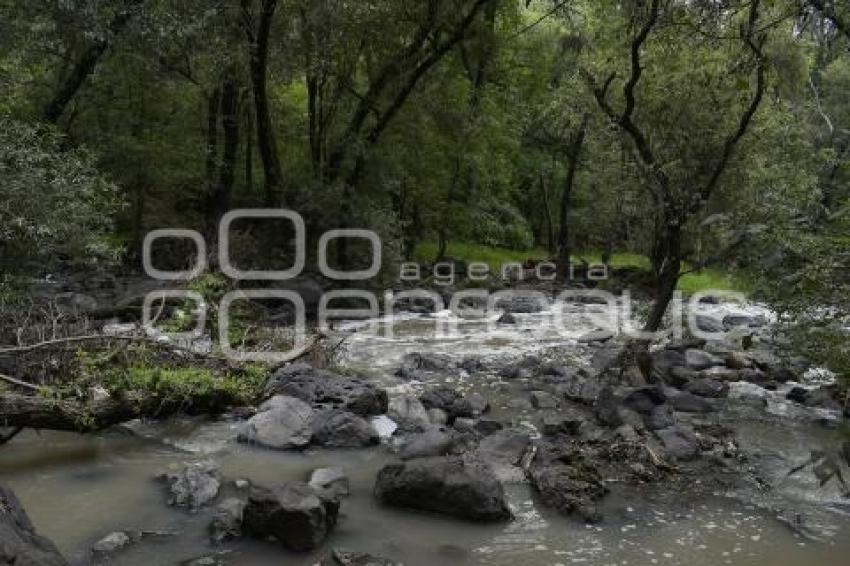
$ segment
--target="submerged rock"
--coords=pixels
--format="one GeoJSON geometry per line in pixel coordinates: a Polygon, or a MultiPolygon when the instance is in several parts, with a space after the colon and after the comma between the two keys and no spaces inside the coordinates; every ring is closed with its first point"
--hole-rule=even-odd
{"type": "Polygon", "coordinates": [[[243,528],[246,534],[260,538],[273,537],[290,550],[304,551],[316,548],[321,544],[336,524],[340,503],[335,499],[321,497],[313,488],[302,482],[289,482],[273,489],[253,488],[243,512],[243,528]]]}
{"type": "Polygon", "coordinates": [[[48,539],[38,534],[13,491],[4,485],[0,484],[0,564],[27,566],[68,566],[68,562],[61,555],[55,545],[48,539]]]}
{"type": "Polygon", "coordinates": [[[344,376],[331,372],[317,369],[303,363],[296,363],[277,370],[270,378],[265,387],[265,396],[270,397],[276,395],[285,395],[297,398],[315,407],[327,407],[344,409],[364,417],[386,413],[388,404],[387,392],[362,380],[344,376]]]}
{"type": "Polygon", "coordinates": [[[211,523],[209,528],[211,541],[216,544],[219,544],[229,540],[236,539],[242,536],[242,528],[243,516],[246,502],[238,498],[232,497],[224,500],[217,506],[211,523]]]}
{"type": "Polygon", "coordinates": [[[313,432],[311,425],[314,416],[314,412],[310,405],[299,399],[284,395],[276,395],[261,405],[257,414],[247,421],[238,435],[238,441],[249,443],[280,450],[305,448],[310,442],[313,432]]]}
{"type": "Polygon", "coordinates": [[[129,546],[132,542],[131,537],[126,533],[122,531],[117,531],[107,535],[92,545],[92,552],[99,555],[111,554],[129,546]]]}
{"type": "Polygon", "coordinates": [[[497,521],[510,519],[512,515],[506,501],[504,491],[493,470],[488,464],[476,460],[454,456],[422,458],[387,465],[380,470],[375,487],[375,496],[384,504],[433,512],[476,521],[497,521]]]}
{"type": "Polygon", "coordinates": [[[601,518],[595,508],[595,503],[609,493],[597,471],[582,455],[580,450],[558,445],[556,440],[552,442],[544,442],[539,445],[537,451],[528,468],[528,476],[532,486],[541,496],[541,501],[566,515],[577,513],[587,522],[598,522],[601,518]]]}

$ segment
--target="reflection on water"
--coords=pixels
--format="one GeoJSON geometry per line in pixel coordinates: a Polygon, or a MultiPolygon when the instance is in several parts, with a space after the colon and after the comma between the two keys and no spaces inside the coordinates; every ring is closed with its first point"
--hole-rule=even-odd
{"type": "MultiPolygon", "coordinates": [[[[377,470],[391,457],[381,448],[341,451],[315,449],[302,453],[278,453],[235,443],[236,422],[176,419],[158,423],[133,423],[122,429],[92,436],[26,431],[0,450],[0,477],[15,489],[35,524],[76,564],[88,564],[90,544],[114,530],[155,530],[172,534],[136,546],[115,556],[110,564],[129,566],[168,565],[216,551],[207,544],[208,510],[192,515],[166,506],[162,486],[153,479],[158,473],[179,468],[184,462],[211,456],[220,465],[224,477],[268,484],[305,478],[314,467],[344,466],[351,478],[352,495],[343,502],[339,526],[323,548],[343,547],[385,555],[413,566],[480,564],[508,565],[627,564],[750,565],[847,564],[850,553],[850,521],[834,488],[819,491],[810,475],[786,477],[789,462],[803,461],[811,449],[829,442],[835,433],[805,419],[756,418],[731,412],[724,417],[734,421],[744,447],[755,454],[754,464],[777,488],[768,492],[665,493],[661,485],[634,493],[612,484],[612,495],[604,502],[606,522],[591,527],[559,516],[538,503],[526,484],[508,484],[507,489],[516,520],[506,525],[480,525],[376,505],[371,493],[377,470]],[[780,510],[787,518],[803,514],[825,539],[811,542],[774,517],[780,510]]],[[[457,360],[473,355],[492,362],[534,353],[557,355],[575,364],[586,364],[593,349],[576,341],[594,325],[577,326],[566,333],[546,326],[544,313],[517,315],[518,325],[488,329],[484,322],[462,322],[455,337],[437,336],[433,318],[408,317],[396,326],[393,338],[356,331],[346,341],[344,363],[390,388],[391,394],[421,388],[426,384],[401,382],[391,375],[404,354],[415,351],[441,353],[457,360]]],[[[534,422],[530,409],[510,407],[508,401],[522,391],[487,372],[473,379],[460,369],[440,378],[462,389],[480,391],[492,402],[497,417],[534,422]]],[[[322,552],[298,556],[263,541],[245,541],[222,547],[235,565],[313,565],[322,552]]]]}

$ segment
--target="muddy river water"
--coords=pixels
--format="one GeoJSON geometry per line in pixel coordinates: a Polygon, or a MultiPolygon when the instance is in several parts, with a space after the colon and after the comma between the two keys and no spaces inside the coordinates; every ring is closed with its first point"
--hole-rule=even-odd
{"type": "MultiPolygon", "coordinates": [[[[673,494],[658,485],[636,493],[614,486],[604,505],[605,521],[593,527],[560,515],[539,504],[527,485],[519,480],[506,486],[515,519],[509,523],[484,525],[379,506],[371,495],[377,470],[393,456],[385,447],[350,450],[311,449],[302,453],[283,453],[236,443],[237,421],[183,418],[151,423],[136,423],[95,435],[26,431],[0,450],[0,478],[14,489],[39,531],[53,540],[73,564],[91,564],[91,543],[116,530],[155,531],[161,533],[111,557],[108,563],[128,566],[175,565],[185,560],[222,551],[232,565],[312,565],[331,548],[347,548],[382,555],[413,566],[443,564],[549,565],[568,564],[648,564],[845,565],[850,563],[850,508],[833,485],[820,488],[808,472],[786,478],[789,468],[807,458],[811,449],[832,444],[844,431],[816,423],[815,416],[789,406],[781,392],[771,393],[767,410],[736,407],[731,399],[721,417],[737,429],[740,445],[750,454],[753,468],[772,485],[772,489],[734,488],[725,491],[683,490],[673,494]],[[244,478],[261,485],[305,479],[315,467],[342,466],[350,476],[352,495],[343,501],[338,526],[320,551],[297,555],[265,541],[240,541],[215,550],[208,543],[209,510],[193,514],[166,506],[163,487],[153,477],[199,459],[214,459],[226,479],[244,478]],[[805,534],[788,524],[806,523],[805,534]]],[[[342,325],[340,332],[348,333],[340,363],[389,389],[390,396],[422,389],[431,383],[403,382],[392,375],[404,353],[435,352],[459,360],[472,355],[494,362],[532,353],[576,364],[587,364],[594,348],[576,340],[594,326],[578,324],[569,330],[549,328],[545,313],[517,315],[517,324],[492,327],[473,321],[460,321],[456,336],[437,336],[434,317],[410,316],[395,324],[393,337],[365,331],[363,324],[342,325]]],[[[438,378],[456,388],[482,393],[492,404],[495,417],[533,428],[538,418],[531,409],[509,405],[510,399],[527,395],[521,385],[505,383],[494,374],[476,375],[474,380],[460,370],[438,378]]]]}

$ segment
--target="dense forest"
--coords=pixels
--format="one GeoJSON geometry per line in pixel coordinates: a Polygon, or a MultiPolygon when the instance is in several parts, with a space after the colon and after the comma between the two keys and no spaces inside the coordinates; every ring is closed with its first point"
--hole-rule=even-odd
{"type": "MultiPolygon", "coordinates": [[[[841,0],[0,0],[0,415],[10,430],[0,436],[0,451],[27,428],[92,432],[134,417],[190,412],[219,414],[226,407],[252,405],[275,389],[265,374],[287,368],[231,364],[218,358],[217,311],[210,313],[211,345],[203,351],[132,333],[101,345],[105,327],[140,322],[139,303],[146,238],[159,229],[194,230],[204,238],[206,271],[179,285],[215,301],[240,284],[220,275],[220,221],[236,209],[289,209],[304,219],[306,268],[316,293],[347,285],[317,277],[322,234],[333,229],[369,229],[380,236],[381,271],[363,285],[374,290],[407,288],[398,275],[413,263],[423,268],[425,288],[437,287],[435,266],[450,264],[452,289],[517,287],[499,275],[500,264],[553,265],[553,284],[523,282],[548,292],[572,287],[630,291],[642,301],[635,311],[644,331],[663,330],[679,292],[733,291],[770,310],[772,330],[782,330],[771,347],[836,376],[825,407],[848,413],[850,285],[850,1],[841,0]],[[493,268],[486,282],[470,280],[464,269],[476,261],[493,268]],[[118,286],[127,297],[110,297],[106,306],[85,297],[118,286]],[[588,283],[590,265],[604,265],[607,281],[588,283]]],[[[227,248],[241,269],[285,270],[296,258],[290,223],[246,218],[230,225],[227,248]]],[[[678,375],[646,341],[630,342],[604,367],[636,365],[645,382],[676,386],[718,375],[678,375]]],[[[191,240],[161,238],[153,252],[159,269],[185,271],[197,261],[191,240]]],[[[329,262],[341,271],[370,265],[371,251],[361,241],[337,237],[328,248],[329,262]]],[[[320,372],[332,366],[344,343],[319,332],[302,352],[320,372]]],[[[786,383],[769,363],[724,351],[730,371],[763,373],[740,381],[786,383]]],[[[243,344],[264,344],[256,310],[241,310],[229,338],[243,344]]],[[[840,476],[838,460],[813,451],[810,461],[821,484],[840,476]]],[[[165,330],[186,330],[189,308],[176,301],[166,313],[165,330]]],[[[446,369],[423,354],[405,373],[446,369]]],[[[586,505],[570,498],[559,509],[594,519],[586,505]]],[[[746,352],[758,338],[735,336],[736,348],[746,352]]],[[[423,396],[424,411],[437,407],[456,420],[452,410],[423,396]]],[[[652,469],[669,471],[648,444],[652,469]]],[[[815,407],[812,395],[796,392],[787,397],[815,407]]],[[[598,334],[578,342],[600,346],[611,338],[598,334]]],[[[688,371],[712,368],[687,357],[688,371]]],[[[531,467],[531,485],[545,484],[531,467]]],[[[516,324],[509,311],[498,323],[516,324]]],[[[699,355],[722,355],[708,346],[699,355]]],[[[514,363],[511,376],[527,371],[514,363]]]]}

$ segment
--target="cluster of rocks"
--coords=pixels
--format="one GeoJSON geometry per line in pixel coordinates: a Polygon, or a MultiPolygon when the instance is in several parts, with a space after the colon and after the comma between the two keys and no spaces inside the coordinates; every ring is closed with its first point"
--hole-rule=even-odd
{"type": "Polygon", "coordinates": [[[279,450],[302,449],[310,445],[333,447],[361,447],[379,443],[379,432],[368,419],[386,413],[388,406],[387,392],[361,380],[313,368],[305,364],[294,364],[278,370],[270,377],[265,389],[267,400],[259,406],[257,413],[246,422],[238,436],[240,441],[279,450]]]}

